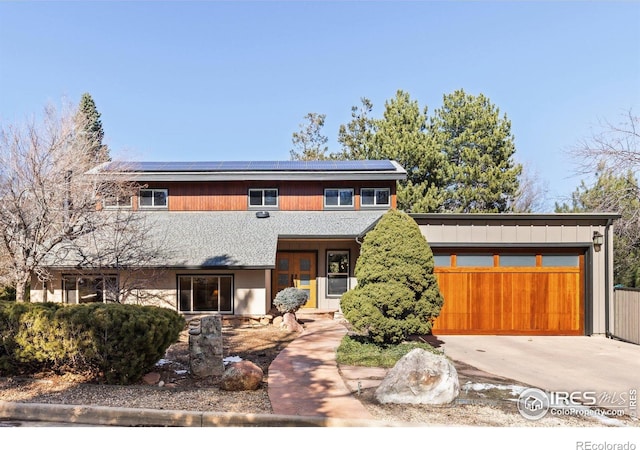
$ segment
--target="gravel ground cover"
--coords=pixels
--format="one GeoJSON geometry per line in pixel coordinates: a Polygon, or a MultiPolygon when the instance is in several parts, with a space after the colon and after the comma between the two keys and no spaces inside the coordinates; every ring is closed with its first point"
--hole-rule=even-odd
{"type": "MultiPolygon", "coordinates": [[[[43,373],[28,377],[0,377],[0,400],[16,402],[51,403],[120,407],[264,414],[272,413],[266,382],[269,365],[282,349],[298,335],[270,325],[224,327],[223,334],[225,356],[231,359],[249,360],[260,366],[265,373],[264,381],[258,390],[237,392],[222,391],[218,387],[219,379],[215,377],[197,379],[189,375],[188,335],[185,330],[178,342],[171,346],[164,357],[156,366],[153,373],[154,383],[150,384],[144,381],[128,386],[109,385],[78,375],[43,373]]],[[[518,413],[516,402],[519,386],[516,381],[485,373],[459,362],[454,362],[460,378],[461,394],[454,404],[445,407],[381,404],[375,400],[375,379],[363,389],[353,389],[354,394],[378,421],[404,422],[426,426],[548,427],[640,426],[639,420],[627,417],[614,420],[605,420],[582,416],[548,416],[538,421],[527,420],[518,413]]]]}

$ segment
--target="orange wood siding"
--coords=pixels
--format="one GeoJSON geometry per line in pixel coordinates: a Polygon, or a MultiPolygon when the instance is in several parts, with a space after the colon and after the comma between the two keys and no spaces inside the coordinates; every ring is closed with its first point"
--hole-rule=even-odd
{"type": "MultiPolygon", "coordinates": [[[[248,210],[248,190],[260,188],[274,188],[278,189],[279,210],[288,211],[320,211],[324,209],[324,188],[354,188],[354,209],[360,209],[360,189],[364,187],[389,188],[391,193],[390,198],[391,207],[396,207],[396,189],[395,182],[380,182],[342,181],[338,182],[294,181],[269,181],[233,182],[225,181],[223,182],[159,182],[149,183],[144,187],[153,188],[163,188],[168,189],[168,210],[173,211],[235,211],[248,210]]],[[[135,209],[138,204],[138,197],[133,199],[135,209]]]]}
{"type": "Polygon", "coordinates": [[[483,334],[580,335],[584,334],[584,256],[579,254],[579,267],[497,267],[477,268],[437,267],[435,271],[445,302],[440,315],[435,321],[433,334],[483,334]]]}

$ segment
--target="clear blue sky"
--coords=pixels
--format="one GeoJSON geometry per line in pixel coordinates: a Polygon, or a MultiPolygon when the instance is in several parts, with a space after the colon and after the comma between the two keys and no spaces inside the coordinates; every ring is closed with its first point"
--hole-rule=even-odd
{"type": "Polygon", "coordinates": [[[640,112],[640,2],[550,2],[467,2],[441,1],[384,2],[168,1],[113,2],[81,1],[57,2],[5,1],[0,3],[0,120],[14,122],[40,111],[46,103],[60,104],[64,98],[76,104],[84,92],[89,92],[96,102],[112,155],[147,160],[260,160],[289,159],[291,136],[308,112],[326,113],[325,134],[329,137],[330,151],[339,150],[336,138],[339,125],[350,120],[350,108],[365,96],[374,102],[374,116],[381,116],[385,101],[402,88],[430,112],[441,106],[442,96],[461,88],[472,94],[484,94],[511,120],[517,148],[516,157],[548,183],[551,208],[555,199],[569,194],[580,182],[565,151],[589,135],[599,120],[619,121],[626,111],[640,112]]]}

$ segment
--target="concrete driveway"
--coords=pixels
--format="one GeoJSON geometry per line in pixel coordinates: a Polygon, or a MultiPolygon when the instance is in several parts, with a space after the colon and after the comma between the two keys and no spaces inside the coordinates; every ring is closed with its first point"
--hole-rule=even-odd
{"type": "Polygon", "coordinates": [[[637,418],[639,409],[632,401],[634,396],[640,394],[640,346],[598,336],[478,336],[452,336],[437,336],[440,346],[451,359],[463,362],[490,373],[509,378],[524,384],[550,392],[597,392],[598,405],[605,407],[618,406],[630,409],[637,418]]]}

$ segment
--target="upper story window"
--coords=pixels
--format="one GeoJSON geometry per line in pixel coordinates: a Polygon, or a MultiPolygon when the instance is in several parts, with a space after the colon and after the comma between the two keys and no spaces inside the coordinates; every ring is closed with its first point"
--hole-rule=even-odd
{"type": "Polygon", "coordinates": [[[354,189],[325,189],[324,194],[324,207],[354,207],[354,189]]]}
{"type": "Polygon", "coordinates": [[[103,201],[103,208],[132,208],[132,198],[129,194],[125,196],[106,197],[103,201]]]}
{"type": "Polygon", "coordinates": [[[361,206],[366,207],[375,207],[390,206],[390,188],[362,188],[360,191],[361,200],[360,198],[361,206]]]}
{"type": "Polygon", "coordinates": [[[168,205],[168,189],[141,189],[139,197],[139,206],[142,208],[166,208],[168,205]]]}
{"type": "Polygon", "coordinates": [[[270,188],[268,189],[249,189],[249,207],[278,207],[278,190],[274,188],[270,188]]]}

